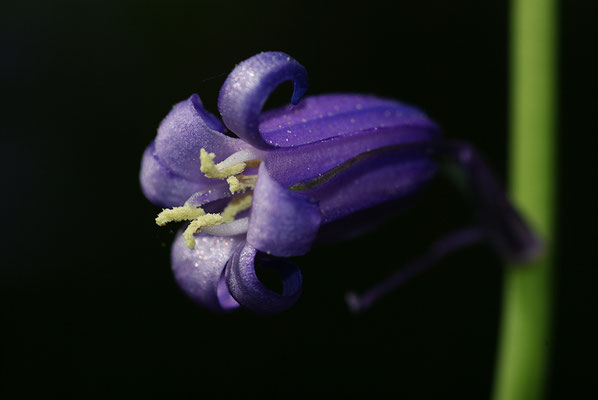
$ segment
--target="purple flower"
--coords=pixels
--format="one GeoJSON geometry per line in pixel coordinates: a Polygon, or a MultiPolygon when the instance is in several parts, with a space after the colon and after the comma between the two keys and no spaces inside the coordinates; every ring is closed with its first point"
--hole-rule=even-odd
{"type": "Polygon", "coordinates": [[[439,159],[459,166],[471,188],[479,222],[478,226],[450,236],[437,244],[429,254],[364,297],[350,296],[350,305],[355,309],[364,308],[386,291],[455,247],[483,239],[494,245],[501,254],[513,258],[527,258],[538,250],[538,242],[509,202],[481,158],[469,145],[444,139],[439,127],[417,108],[384,98],[354,94],[330,94],[301,98],[307,89],[307,73],[303,66],[283,52],[266,52],[254,56],[236,66],[223,85],[218,100],[218,107],[224,123],[204,109],[197,94],[175,105],[160,125],[157,136],[144,153],[140,175],[143,192],[150,201],[165,208],[156,220],[158,224],[186,220],[191,221],[182,234],[177,236],[172,249],[172,265],[177,282],[192,299],[211,310],[224,311],[242,306],[256,313],[273,314],[288,308],[298,299],[301,289],[301,275],[298,268],[283,258],[305,254],[316,241],[345,238],[363,233],[388,217],[390,210],[399,208],[437,173],[439,159]],[[278,85],[289,80],[293,82],[292,105],[261,113],[269,95],[278,85]],[[256,276],[255,263],[275,269],[282,278],[282,294],[267,289],[256,276]],[[239,138],[227,136],[225,126],[239,138]]]}

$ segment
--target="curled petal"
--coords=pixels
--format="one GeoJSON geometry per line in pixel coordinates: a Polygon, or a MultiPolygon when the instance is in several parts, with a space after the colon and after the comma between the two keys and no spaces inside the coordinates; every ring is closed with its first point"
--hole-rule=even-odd
{"type": "Polygon", "coordinates": [[[353,94],[330,94],[306,97],[296,106],[289,105],[262,113],[259,129],[264,140],[278,147],[293,147],[315,142],[337,136],[342,136],[362,131],[370,131],[376,129],[391,128],[395,129],[397,135],[402,136],[402,142],[422,140],[428,130],[439,134],[439,127],[417,108],[392,100],[373,96],[353,94]],[[403,129],[408,127],[419,127],[419,130],[403,129]]]}
{"type": "Polygon", "coordinates": [[[218,108],[225,124],[229,129],[242,139],[258,149],[269,149],[273,147],[272,143],[267,142],[262,136],[258,128],[261,111],[269,95],[277,86],[286,81],[292,80],[294,88],[291,103],[297,104],[307,89],[307,73],[304,67],[287,54],[280,52],[265,52],[256,55],[238,64],[225,81],[221,89],[218,101],[218,108]]]}
{"type": "Polygon", "coordinates": [[[283,257],[294,256],[304,254],[310,249],[311,245],[317,234],[321,220],[321,216],[317,201],[307,196],[283,187],[271,178],[266,163],[261,163],[254,194],[247,235],[247,241],[254,247],[263,252],[283,257]]]}
{"type": "Polygon", "coordinates": [[[248,147],[243,141],[229,137],[224,134],[225,129],[217,118],[205,110],[198,95],[194,94],[190,98],[175,105],[171,111],[160,124],[155,142],[156,154],[162,164],[174,173],[183,178],[199,182],[215,182],[204,176],[200,169],[200,151],[203,147],[209,152],[214,152],[216,156],[215,163],[220,161],[232,154],[248,147]]]}
{"type": "Polygon", "coordinates": [[[182,234],[178,234],[173,245],[171,255],[172,268],[177,282],[183,291],[195,302],[213,311],[228,311],[238,307],[238,303],[231,296],[225,284],[223,271],[235,248],[243,242],[243,236],[227,237],[217,237],[200,233],[195,236],[195,246],[193,250],[187,247],[182,234]]]}
{"type": "Polygon", "coordinates": [[[142,158],[141,168],[139,176],[142,190],[145,196],[153,203],[159,206],[166,207],[181,206],[192,193],[208,190],[206,189],[213,184],[201,181],[199,182],[190,180],[176,174],[170,169],[162,164],[156,153],[153,142],[145,151],[142,158]]]}
{"type": "Polygon", "coordinates": [[[226,284],[235,300],[244,307],[257,314],[270,315],[279,313],[291,307],[298,299],[301,293],[302,277],[299,269],[293,264],[285,260],[268,258],[261,254],[248,243],[236,249],[228,264],[225,272],[226,284]],[[282,280],[282,294],[277,293],[265,287],[259,280],[255,271],[256,258],[260,266],[276,269],[282,280]]]}

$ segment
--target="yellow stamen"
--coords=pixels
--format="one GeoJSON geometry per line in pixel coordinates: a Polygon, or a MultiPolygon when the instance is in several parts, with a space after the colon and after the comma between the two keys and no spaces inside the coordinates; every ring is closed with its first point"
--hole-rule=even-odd
{"type": "Polygon", "coordinates": [[[218,225],[223,222],[223,217],[219,214],[205,214],[192,221],[186,229],[183,234],[184,240],[186,245],[192,250],[195,246],[195,240],[193,235],[199,231],[202,227],[218,225]]]}
{"type": "MultiPolygon", "coordinates": [[[[185,244],[192,250],[195,246],[195,240],[193,235],[201,230],[202,227],[218,225],[224,222],[232,222],[239,213],[250,208],[252,203],[252,192],[234,197],[220,214],[213,213],[207,214],[201,207],[194,207],[187,204],[183,206],[166,209],[159,213],[155,220],[158,225],[162,226],[170,222],[175,222],[187,220],[191,221],[183,234],[185,244]]],[[[232,194],[254,188],[256,183],[257,175],[241,175],[247,166],[254,168],[260,165],[261,160],[253,160],[239,163],[226,167],[221,167],[213,162],[215,155],[214,153],[208,153],[203,147],[200,152],[201,170],[207,178],[227,179],[232,194]]]]}
{"type": "Polygon", "coordinates": [[[237,176],[231,176],[226,179],[229,185],[229,188],[232,194],[243,191],[246,189],[252,189],[255,187],[255,183],[258,175],[244,175],[240,174],[237,176]]]}
{"type": "Polygon", "coordinates": [[[200,169],[204,174],[207,178],[225,179],[232,175],[236,175],[241,173],[245,170],[246,164],[243,162],[236,164],[230,166],[225,168],[220,167],[213,162],[215,155],[214,153],[208,153],[203,147],[200,151],[200,159],[201,165],[200,169]]]}
{"type": "Polygon", "coordinates": [[[236,176],[229,176],[227,179],[227,183],[229,184],[229,188],[232,194],[233,193],[234,195],[234,193],[242,190],[241,184],[236,176]]]}
{"type": "Polygon", "coordinates": [[[197,218],[205,214],[205,212],[202,208],[196,207],[192,207],[186,204],[180,207],[175,207],[171,209],[165,209],[159,213],[155,220],[158,226],[162,226],[170,222],[175,222],[187,220],[192,220],[197,218]]]}
{"type": "Polygon", "coordinates": [[[237,197],[231,200],[221,214],[224,222],[232,222],[235,218],[237,214],[241,212],[250,208],[252,203],[252,193],[248,193],[237,197]]]}

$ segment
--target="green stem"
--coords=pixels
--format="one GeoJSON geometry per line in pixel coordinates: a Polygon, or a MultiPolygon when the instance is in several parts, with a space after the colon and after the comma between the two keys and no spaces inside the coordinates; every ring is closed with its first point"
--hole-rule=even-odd
{"type": "Polygon", "coordinates": [[[551,318],[552,271],[554,264],[554,251],[556,172],[555,154],[556,136],[556,92],[557,10],[556,0],[511,0],[511,130],[510,167],[511,193],[513,200],[544,241],[547,250],[542,258],[524,266],[511,264],[505,271],[502,324],[494,391],[494,400],[523,400],[544,398],[544,394],[549,358],[551,318]]]}

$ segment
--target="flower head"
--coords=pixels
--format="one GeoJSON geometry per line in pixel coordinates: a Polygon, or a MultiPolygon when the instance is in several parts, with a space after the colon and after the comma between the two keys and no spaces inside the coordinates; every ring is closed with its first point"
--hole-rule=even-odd
{"type": "Polygon", "coordinates": [[[479,237],[489,240],[503,254],[514,257],[526,257],[537,248],[537,241],[507,200],[482,160],[469,145],[445,141],[439,127],[417,108],[384,98],[354,94],[332,94],[301,98],[307,89],[307,72],[296,60],[281,52],[266,52],[254,56],[236,66],[223,85],[217,103],[224,123],[204,109],[197,94],[175,105],[160,125],[157,136],[144,153],[140,175],[143,192],[150,201],[165,208],[155,220],[160,225],[173,221],[191,221],[172,246],[172,264],[177,282],[192,299],[212,310],[229,310],[242,306],[257,313],[272,314],[291,307],[301,292],[301,275],[298,268],[283,258],[305,254],[315,242],[325,236],[337,238],[360,234],[387,216],[377,206],[390,202],[397,207],[429,181],[437,172],[437,160],[442,157],[461,166],[471,186],[480,222],[479,237]],[[289,80],[293,82],[292,105],[261,113],[269,95],[278,85],[289,80]],[[256,278],[255,262],[277,270],[283,281],[282,295],[269,290],[256,278]],[[239,138],[227,137],[225,126],[239,138]]]}

